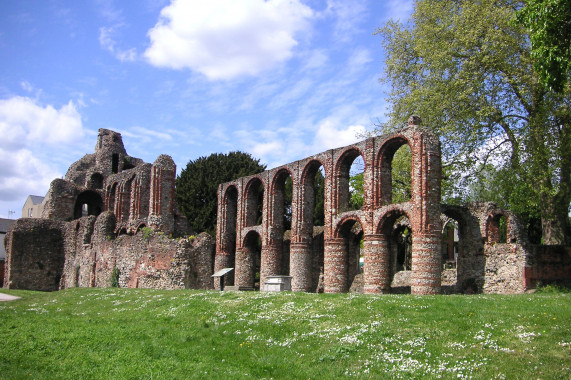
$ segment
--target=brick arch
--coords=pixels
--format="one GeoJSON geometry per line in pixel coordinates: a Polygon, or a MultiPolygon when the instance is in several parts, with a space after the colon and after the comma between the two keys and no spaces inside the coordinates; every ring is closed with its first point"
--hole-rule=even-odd
{"type": "Polygon", "coordinates": [[[263,270],[261,257],[262,255],[261,248],[261,235],[255,230],[250,230],[242,239],[240,248],[236,251],[236,260],[235,281],[238,286],[242,288],[255,288],[255,275],[257,270],[260,274],[263,270]]]}
{"type": "Polygon", "coordinates": [[[332,208],[336,210],[339,213],[349,210],[350,190],[349,192],[350,169],[352,164],[357,157],[361,156],[366,166],[365,154],[356,146],[351,146],[344,149],[339,156],[334,165],[334,169],[332,179],[334,188],[337,194],[332,198],[333,203],[332,208]]]}
{"type": "Polygon", "coordinates": [[[392,161],[395,154],[404,144],[408,145],[412,152],[412,145],[409,139],[402,134],[398,134],[385,141],[378,151],[375,166],[376,178],[379,178],[376,184],[376,194],[378,194],[378,198],[375,202],[377,206],[387,205],[392,203],[392,161]]]}
{"type": "Polygon", "coordinates": [[[259,225],[258,220],[260,213],[259,211],[264,207],[263,202],[263,196],[257,192],[262,191],[262,192],[266,191],[266,187],[264,181],[260,177],[256,176],[250,178],[244,188],[244,194],[243,198],[245,202],[245,226],[252,226],[259,225]],[[260,200],[261,204],[257,204],[260,200]]]}
{"type": "Polygon", "coordinates": [[[283,220],[285,203],[285,182],[289,176],[293,183],[292,189],[297,186],[297,182],[290,170],[286,168],[281,168],[275,172],[271,179],[269,198],[270,203],[268,206],[270,212],[268,213],[269,221],[267,221],[277,229],[281,229],[283,235],[284,224],[283,220]]]}
{"type": "Polygon", "coordinates": [[[364,225],[360,217],[354,213],[350,213],[350,214],[345,215],[340,219],[339,219],[335,225],[333,236],[334,238],[338,238],[342,237],[344,227],[345,229],[345,223],[352,221],[356,223],[359,223],[364,229],[364,225]]]}

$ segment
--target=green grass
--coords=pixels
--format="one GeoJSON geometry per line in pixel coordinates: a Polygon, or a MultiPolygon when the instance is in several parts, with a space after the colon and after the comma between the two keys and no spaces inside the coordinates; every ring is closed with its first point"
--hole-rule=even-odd
{"type": "Polygon", "coordinates": [[[184,290],[180,291],[76,288],[54,293],[2,290],[6,293],[21,296],[21,300],[0,303],[0,379],[100,379],[275,378],[324,379],[344,377],[371,378],[507,378],[569,379],[571,371],[571,294],[557,293],[549,294],[455,296],[420,296],[401,295],[375,296],[342,294],[338,295],[291,293],[240,293],[184,290]]]}

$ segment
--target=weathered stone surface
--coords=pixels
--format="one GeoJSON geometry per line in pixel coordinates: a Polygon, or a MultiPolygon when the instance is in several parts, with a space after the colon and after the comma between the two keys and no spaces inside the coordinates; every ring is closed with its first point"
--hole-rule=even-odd
{"type": "Polygon", "coordinates": [[[65,179],[57,179],[52,182],[44,203],[43,219],[19,219],[7,236],[9,253],[4,286],[11,288],[53,290],[77,286],[88,287],[109,287],[114,270],[118,271],[118,284],[125,287],[180,288],[212,289],[213,285],[211,277],[214,258],[214,240],[207,234],[201,234],[194,238],[173,238],[190,232],[185,218],[177,210],[174,195],[176,167],[171,157],[162,154],[152,165],[127,155],[120,134],[109,130],[100,129],[94,154],[88,154],[70,166],[65,179]]]}

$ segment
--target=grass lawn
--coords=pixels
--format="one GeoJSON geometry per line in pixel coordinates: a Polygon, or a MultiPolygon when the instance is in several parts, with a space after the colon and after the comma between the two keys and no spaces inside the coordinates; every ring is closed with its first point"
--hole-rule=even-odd
{"type": "Polygon", "coordinates": [[[97,289],[78,288],[48,293],[0,289],[4,293],[21,296],[20,300],[0,303],[0,379],[112,379],[262,378],[325,379],[345,377],[368,378],[396,378],[569,379],[571,375],[571,293],[550,294],[450,296],[370,295],[193,291],[189,290],[97,289]]]}

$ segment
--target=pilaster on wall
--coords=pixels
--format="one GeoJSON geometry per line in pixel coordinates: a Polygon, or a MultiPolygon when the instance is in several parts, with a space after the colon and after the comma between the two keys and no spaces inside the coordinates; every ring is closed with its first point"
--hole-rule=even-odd
{"type": "Polygon", "coordinates": [[[153,165],[151,171],[150,209],[149,222],[150,226],[158,229],[168,234],[174,233],[174,196],[176,169],[174,162],[170,156],[164,155],[160,155],[153,165]]]}

